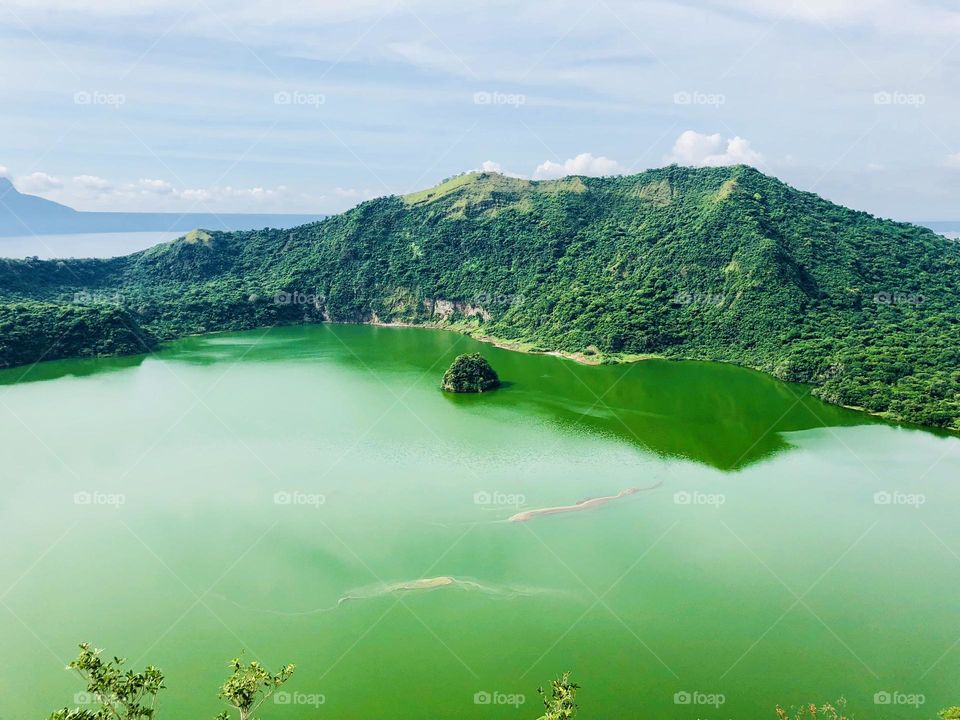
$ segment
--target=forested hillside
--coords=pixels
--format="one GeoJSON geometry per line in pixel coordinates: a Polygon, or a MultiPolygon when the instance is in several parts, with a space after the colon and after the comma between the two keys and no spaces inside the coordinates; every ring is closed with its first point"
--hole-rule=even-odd
{"type": "MultiPolygon", "coordinates": [[[[729,361],[764,370],[784,379],[814,383],[822,399],[925,424],[960,428],[960,265],[960,245],[930,231],[843,208],[744,166],[696,169],[673,166],[632,176],[532,182],[493,174],[466,174],[414,195],[371,200],[341,215],[295,229],[237,233],[202,232],[123,258],[104,261],[0,261],[0,301],[7,303],[38,301],[2,310],[3,323],[69,330],[68,339],[44,357],[146,350],[156,338],[280,323],[334,321],[435,323],[548,349],[613,360],[648,354],[729,361]],[[63,309],[80,305],[109,306],[118,312],[98,320],[63,309]],[[136,349],[114,324],[123,321],[144,340],[136,349]]],[[[32,362],[43,344],[3,331],[0,366],[32,362]]]]}

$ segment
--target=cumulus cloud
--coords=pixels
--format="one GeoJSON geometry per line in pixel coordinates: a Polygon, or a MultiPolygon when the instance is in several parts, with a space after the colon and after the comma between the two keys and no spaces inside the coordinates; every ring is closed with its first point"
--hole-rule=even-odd
{"type": "Polygon", "coordinates": [[[677,138],[667,162],[696,167],[743,164],[761,167],[765,161],[764,156],[752,148],[749,141],[738,136],[726,140],[718,133],[710,135],[687,129],[677,138]]]}
{"type": "Polygon", "coordinates": [[[9,170],[6,166],[0,165],[0,178],[10,178],[11,176],[9,170]]]}
{"type": "Polygon", "coordinates": [[[63,187],[63,181],[59,178],[55,177],[43,172],[35,172],[29,175],[17,178],[16,185],[20,191],[30,193],[40,193],[47,192],[58,189],[63,187]]]}
{"type": "Polygon", "coordinates": [[[498,162],[490,160],[486,160],[481,164],[479,169],[481,172],[494,173],[500,174],[508,177],[519,178],[525,178],[523,174],[516,173],[506,169],[498,162]]]}
{"type": "Polygon", "coordinates": [[[567,160],[563,164],[550,161],[546,161],[536,167],[533,176],[536,180],[554,179],[570,175],[599,176],[620,175],[627,171],[616,161],[603,156],[595,156],[590,153],[581,153],[575,157],[567,160]]]}

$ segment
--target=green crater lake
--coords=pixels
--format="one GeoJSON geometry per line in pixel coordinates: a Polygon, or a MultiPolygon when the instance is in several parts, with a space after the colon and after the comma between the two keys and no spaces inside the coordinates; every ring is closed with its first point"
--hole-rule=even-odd
{"type": "Polygon", "coordinates": [[[167,674],[159,719],[213,718],[226,661],[241,652],[274,668],[292,661],[298,670],[264,718],[537,718],[541,709],[535,689],[568,668],[581,685],[582,718],[772,718],[774,706],[847,699],[850,712],[860,718],[932,718],[940,707],[960,703],[960,488],[960,441],[952,436],[889,424],[812,399],[808,389],[726,364],[657,362],[589,367],[554,357],[512,353],[445,331],[329,325],[188,338],[145,358],[55,362],[0,372],[0,481],[2,488],[0,575],[0,719],[40,718],[73,701],[83,686],[63,668],[84,639],[141,666],[153,662],[167,674]],[[482,352],[504,381],[504,388],[474,397],[441,393],[440,377],[458,353],[482,352]],[[507,522],[513,514],[653,487],[583,510],[507,522]]]}

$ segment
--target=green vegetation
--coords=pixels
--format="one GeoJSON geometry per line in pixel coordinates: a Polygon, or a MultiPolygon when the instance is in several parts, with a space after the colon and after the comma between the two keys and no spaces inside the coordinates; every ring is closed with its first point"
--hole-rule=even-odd
{"type": "MultiPolygon", "coordinates": [[[[140,674],[124,668],[125,660],[117,657],[106,663],[100,659],[101,650],[93,650],[88,643],[82,643],[78,657],[67,667],[78,672],[87,684],[86,699],[93,709],[62,709],[51,714],[48,720],[150,720],[156,716],[157,695],[164,687],[164,675],[156,668],[150,665],[140,674]]],[[[286,665],[277,674],[272,674],[256,661],[243,665],[238,657],[228,663],[232,672],[221,688],[219,697],[239,712],[239,720],[255,720],[255,712],[278,689],[289,680],[296,668],[293,664],[286,665]]],[[[576,713],[575,696],[579,686],[570,682],[570,673],[566,672],[553,682],[550,697],[538,688],[547,712],[537,720],[570,720],[576,713]]],[[[231,716],[229,712],[221,712],[215,720],[229,720],[231,716]]]]}
{"type": "Polygon", "coordinates": [[[957,340],[960,299],[960,245],[928,230],[840,207],[744,166],[695,169],[673,166],[633,176],[533,182],[486,173],[464,174],[416,195],[371,200],[341,215],[288,231],[208,232],[115,260],[0,261],[0,315],[10,327],[17,312],[40,332],[0,333],[0,362],[11,365],[59,355],[140,352],[145,348],[126,333],[163,340],[193,333],[319,321],[420,323],[445,326],[530,347],[611,362],[647,355],[732,362],[759,369],[786,380],[812,383],[819,398],[901,420],[960,429],[960,344],[957,340]],[[123,299],[112,315],[90,319],[88,333],[43,355],[45,342],[74,321],[63,308],[76,293],[117,294],[123,299]],[[32,302],[28,313],[10,308],[32,302]]]}
{"type": "Polygon", "coordinates": [[[499,386],[500,382],[496,373],[485,358],[479,353],[462,354],[455,359],[444,375],[441,386],[444,391],[458,393],[479,393],[495,389],[499,386]]]}
{"type": "Polygon", "coordinates": [[[163,688],[164,676],[156,667],[150,666],[138,673],[124,668],[125,660],[115,657],[105,663],[100,657],[101,650],[93,650],[88,643],[80,644],[80,653],[67,667],[74,670],[86,681],[86,698],[92,708],[62,709],[51,714],[50,720],[148,720],[154,717],[158,694],[163,688]]]}
{"type": "Polygon", "coordinates": [[[808,705],[792,708],[789,713],[780,706],[776,706],[776,713],[779,720],[850,720],[844,713],[846,706],[846,701],[842,698],[833,704],[827,703],[820,706],[812,703],[808,705]]]}
{"type": "MultiPolygon", "coordinates": [[[[139,673],[124,668],[126,660],[115,657],[106,663],[99,657],[103,650],[96,650],[86,643],[82,643],[78,657],[69,664],[68,668],[77,671],[86,683],[86,693],[81,697],[90,708],[61,709],[51,714],[48,720],[150,720],[156,716],[158,694],[165,686],[163,673],[151,665],[139,673]]],[[[255,661],[243,666],[238,658],[229,663],[232,673],[221,688],[219,697],[239,712],[239,720],[254,720],[254,712],[280,687],[291,677],[296,666],[289,664],[273,675],[255,661]]],[[[217,720],[229,720],[231,716],[226,710],[217,716],[217,720]]]]}
{"type": "MultiPolygon", "coordinates": [[[[246,666],[242,665],[239,658],[231,660],[230,667],[233,672],[221,688],[220,697],[239,712],[239,720],[252,720],[255,712],[270,696],[290,678],[296,667],[289,663],[276,674],[272,674],[256,661],[251,662],[246,666]]],[[[230,714],[225,711],[217,715],[217,720],[230,720],[230,714]]]]}
{"type": "Polygon", "coordinates": [[[570,682],[570,672],[564,672],[561,677],[553,681],[550,696],[546,694],[542,688],[538,688],[538,693],[544,702],[545,712],[538,720],[568,720],[575,717],[577,708],[575,701],[576,694],[580,686],[570,682]]]}

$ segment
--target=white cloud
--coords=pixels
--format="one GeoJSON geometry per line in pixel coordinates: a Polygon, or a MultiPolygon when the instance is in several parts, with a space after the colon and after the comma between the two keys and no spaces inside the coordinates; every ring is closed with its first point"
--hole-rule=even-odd
{"type": "Polygon", "coordinates": [[[480,164],[479,171],[487,173],[496,173],[507,177],[518,178],[525,178],[526,176],[511,171],[504,168],[501,163],[491,160],[487,160],[480,164]]]}
{"type": "Polygon", "coordinates": [[[960,152],[957,153],[949,154],[946,158],[945,162],[948,167],[955,168],[960,168],[960,152]]]}
{"type": "Polygon", "coordinates": [[[665,160],[669,163],[698,167],[743,164],[761,167],[765,161],[763,155],[752,148],[749,141],[738,136],[724,140],[719,133],[710,135],[687,129],[676,139],[671,155],[665,160]]]}
{"type": "Polygon", "coordinates": [[[81,175],[73,177],[73,182],[81,188],[95,192],[105,192],[112,189],[112,185],[109,181],[97,176],[91,175],[81,175]]]}
{"type": "Polygon", "coordinates": [[[869,162],[864,168],[869,172],[879,172],[884,170],[886,168],[883,164],[876,162],[869,162]]]}
{"type": "Polygon", "coordinates": [[[173,188],[171,184],[163,180],[155,179],[140,179],[137,184],[132,187],[139,189],[143,192],[161,194],[169,194],[173,192],[173,188]]]}
{"type": "Polygon", "coordinates": [[[42,193],[61,188],[63,187],[63,181],[59,178],[47,174],[43,172],[35,172],[29,175],[17,178],[16,183],[17,188],[22,192],[31,193],[42,193]]]}
{"type": "Polygon", "coordinates": [[[767,0],[713,0],[713,5],[729,8],[739,12],[749,12],[757,15],[807,23],[823,27],[862,27],[893,34],[910,33],[932,35],[950,35],[960,31],[960,12],[934,0],[842,0],[807,0],[797,3],[778,3],[767,0]]]}
{"type": "Polygon", "coordinates": [[[581,153],[575,157],[567,160],[563,164],[550,161],[546,161],[535,168],[533,176],[536,180],[554,179],[570,175],[599,176],[620,175],[627,171],[616,161],[603,156],[595,156],[590,153],[581,153]]]}
{"type": "Polygon", "coordinates": [[[6,166],[0,165],[0,178],[12,178],[8,168],[6,166]]]}

